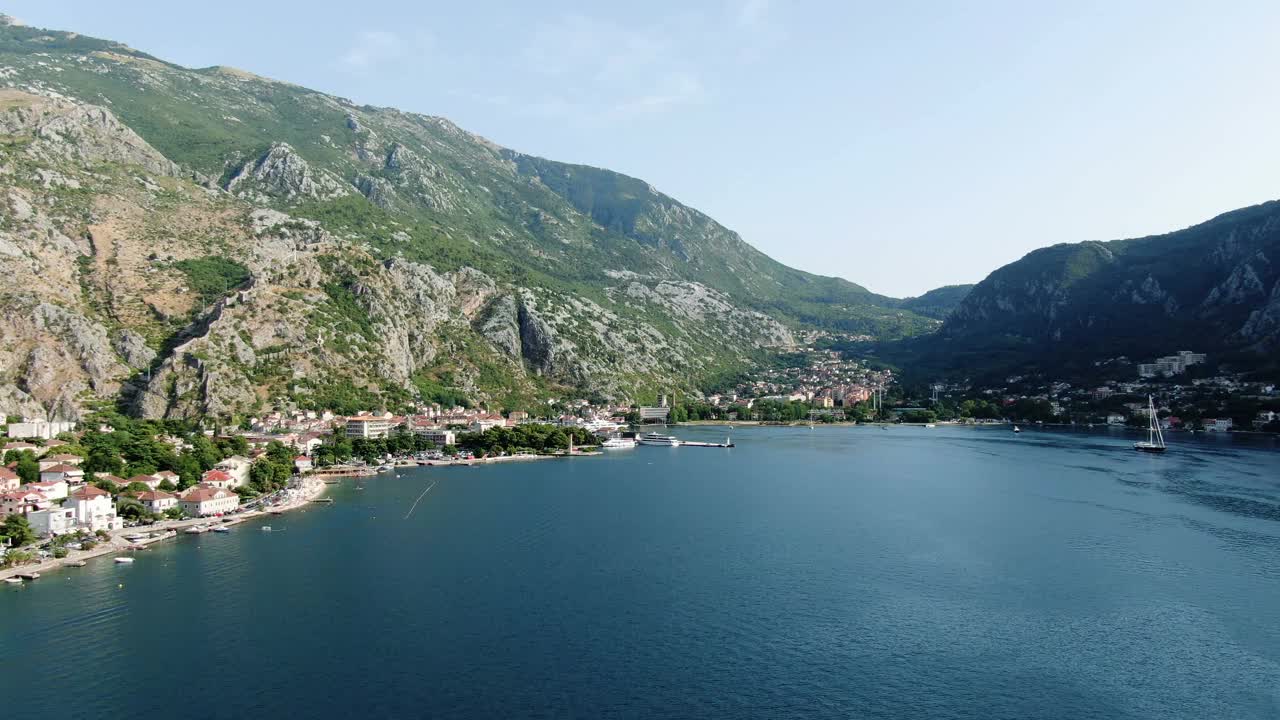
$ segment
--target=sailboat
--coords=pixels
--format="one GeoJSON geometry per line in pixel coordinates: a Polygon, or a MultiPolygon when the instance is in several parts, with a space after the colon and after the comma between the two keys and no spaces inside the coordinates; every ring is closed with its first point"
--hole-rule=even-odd
{"type": "Polygon", "coordinates": [[[1134,443],[1134,449],[1141,452],[1156,453],[1165,453],[1166,447],[1159,424],[1158,418],[1152,398],[1149,394],[1149,403],[1148,414],[1149,418],[1148,435],[1147,441],[1141,441],[1134,443]]]}

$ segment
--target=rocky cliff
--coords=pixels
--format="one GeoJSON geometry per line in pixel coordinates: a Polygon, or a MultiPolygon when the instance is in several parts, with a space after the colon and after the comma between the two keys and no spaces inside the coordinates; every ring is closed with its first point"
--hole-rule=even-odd
{"type": "MultiPolygon", "coordinates": [[[[221,67],[193,72],[108,41],[8,25],[0,28],[0,268],[17,281],[0,290],[0,412],[73,418],[97,403],[114,401],[146,417],[232,417],[278,405],[345,408],[401,406],[413,401],[464,397],[515,408],[567,393],[641,399],[755,363],[794,342],[790,328],[832,302],[862,303],[857,325],[929,323],[845,282],[805,275],[775,263],[705,216],[648,188],[635,217],[614,222],[600,208],[618,201],[601,192],[592,208],[580,208],[575,191],[550,178],[555,163],[530,173],[528,160],[462,130],[445,120],[369,107],[221,67]],[[791,283],[809,287],[793,297],[775,288],[791,283]]],[[[608,173],[623,192],[639,181],[608,173]]]]}

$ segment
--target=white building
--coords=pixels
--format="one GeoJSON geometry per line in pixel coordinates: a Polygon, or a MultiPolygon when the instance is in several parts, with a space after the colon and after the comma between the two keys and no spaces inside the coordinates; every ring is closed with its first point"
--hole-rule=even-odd
{"type": "Polygon", "coordinates": [[[456,435],[454,431],[435,427],[416,427],[414,431],[416,435],[420,436],[438,447],[442,447],[456,444],[456,435]]]}
{"type": "Polygon", "coordinates": [[[374,439],[387,437],[391,430],[391,424],[388,418],[368,415],[360,415],[347,418],[345,427],[346,437],[353,438],[374,439]]]}
{"type": "Polygon", "coordinates": [[[48,440],[64,432],[71,432],[75,430],[76,423],[72,422],[37,420],[24,419],[24,422],[10,423],[7,427],[7,436],[15,438],[39,438],[48,440]]]}
{"type": "Polygon", "coordinates": [[[242,486],[248,483],[252,465],[252,461],[245,457],[236,455],[229,457],[215,465],[215,469],[220,470],[228,475],[232,478],[233,482],[229,487],[233,488],[242,486]]]}
{"type": "Polygon", "coordinates": [[[148,511],[159,514],[177,506],[179,501],[177,496],[163,491],[150,491],[137,494],[137,498],[148,511]]]}
{"type": "Polygon", "coordinates": [[[1233,430],[1233,420],[1229,418],[1217,418],[1215,419],[1206,419],[1204,423],[1206,430],[1224,432],[1233,430]]]}
{"type": "Polygon", "coordinates": [[[225,471],[217,469],[213,469],[205,472],[202,476],[200,484],[213,488],[222,489],[229,489],[238,485],[236,479],[225,471]]]}
{"type": "Polygon", "coordinates": [[[160,478],[154,475],[148,475],[140,474],[129,478],[123,483],[122,487],[130,485],[136,482],[145,485],[151,491],[157,490],[161,482],[160,478]]]}
{"type": "Polygon", "coordinates": [[[70,484],[76,484],[84,482],[84,471],[76,466],[64,464],[57,464],[41,470],[40,477],[40,482],[60,481],[70,484]]]}
{"type": "Polygon", "coordinates": [[[0,467],[0,493],[7,492],[12,492],[18,490],[21,484],[21,480],[17,474],[6,467],[0,467]]]}
{"type": "Polygon", "coordinates": [[[26,484],[22,489],[43,494],[49,501],[57,501],[68,497],[69,491],[69,487],[67,482],[63,480],[51,480],[26,484]]]}
{"type": "Polygon", "coordinates": [[[239,496],[232,491],[208,486],[202,484],[192,488],[180,498],[179,504],[188,515],[195,517],[203,517],[224,514],[234,511],[239,506],[239,496]]]}
{"type": "Polygon", "coordinates": [[[117,530],[123,527],[122,521],[117,516],[109,493],[92,485],[81,488],[71,494],[63,506],[64,509],[71,508],[74,512],[77,525],[91,532],[102,530],[117,530]]]}
{"type": "Polygon", "coordinates": [[[0,519],[12,514],[25,515],[51,506],[51,502],[42,493],[24,490],[19,490],[0,494],[0,519]]]}
{"type": "Polygon", "coordinates": [[[78,528],[74,509],[66,507],[51,507],[43,510],[28,513],[27,517],[33,532],[42,537],[67,534],[73,532],[78,528]]]}

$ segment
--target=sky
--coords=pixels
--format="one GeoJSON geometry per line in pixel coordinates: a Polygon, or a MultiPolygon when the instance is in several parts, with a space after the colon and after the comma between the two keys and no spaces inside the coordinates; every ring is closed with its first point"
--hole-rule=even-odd
{"type": "Polygon", "coordinates": [[[974,282],[1034,249],[1056,243],[1134,237],[1179,229],[1236,208],[1280,197],[1280,96],[1274,85],[1280,62],[1280,2],[983,2],[843,2],[744,0],[627,3],[364,0],[360,3],[222,0],[215,3],[77,0],[0,0],[0,10],[31,24],[105,37],[186,66],[228,65],[364,102],[447,117],[465,128],[518,151],[623,171],[710,215],[771,256],[807,271],[841,277],[899,298],[947,284],[974,282]]]}

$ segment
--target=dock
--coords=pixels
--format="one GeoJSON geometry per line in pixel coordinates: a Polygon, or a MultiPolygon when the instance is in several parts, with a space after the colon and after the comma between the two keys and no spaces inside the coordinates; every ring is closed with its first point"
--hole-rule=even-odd
{"type": "Polygon", "coordinates": [[[714,443],[694,441],[681,441],[680,445],[690,447],[726,448],[731,448],[736,447],[734,443],[730,441],[723,443],[714,443]]]}
{"type": "Polygon", "coordinates": [[[323,504],[330,504],[334,502],[334,498],[326,497],[324,498],[313,499],[308,502],[314,503],[323,504]]]}

